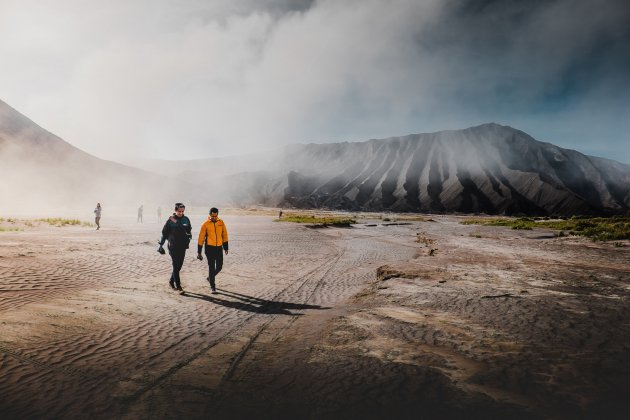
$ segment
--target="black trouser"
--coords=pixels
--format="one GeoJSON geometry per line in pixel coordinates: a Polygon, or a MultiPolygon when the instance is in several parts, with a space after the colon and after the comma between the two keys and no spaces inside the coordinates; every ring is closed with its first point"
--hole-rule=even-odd
{"type": "Polygon", "coordinates": [[[209,274],[208,279],[212,288],[215,288],[215,278],[217,274],[221,271],[223,262],[223,251],[221,246],[211,246],[205,245],[205,253],[208,264],[209,270],[209,274]]]}
{"type": "Polygon", "coordinates": [[[170,283],[173,283],[177,288],[181,287],[180,278],[180,271],[183,265],[186,251],[185,247],[181,249],[174,247],[169,247],[169,253],[171,257],[173,269],[171,274],[170,283]]]}

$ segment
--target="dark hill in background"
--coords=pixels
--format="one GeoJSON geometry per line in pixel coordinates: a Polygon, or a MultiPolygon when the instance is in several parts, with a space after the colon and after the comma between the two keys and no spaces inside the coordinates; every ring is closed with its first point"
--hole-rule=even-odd
{"type": "Polygon", "coordinates": [[[627,213],[630,206],[630,166],[609,160],[593,157],[538,141],[521,131],[495,124],[486,124],[463,130],[413,135],[369,142],[294,146],[287,149],[283,164],[287,182],[281,204],[302,207],[327,207],[339,209],[404,211],[542,215],[615,214],[627,213]]]}
{"type": "Polygon", "coordinates": [[[215,188],[226,187],[221,193],[230,199],[230,204],[240,206],[255,204],[271,206],[373,211],[486,213],[491,214],[526,215],[627,214],[630,207],[630,166],[613,161],[589,156],[536,140],[522,131],[496,124],[486,124],[466,129],[349,143],[294,145],[287,147],[275,155],[248,156],[247,171],[235,163],[235,158],[160,163],[176,172],[178,167],[188,167],[186,175],[198,179],[207,178],[208,186],[223,173],[224,177],[215,188]]]}
{"type": "Polygon", "coordinates": [[[521,131],[506,126],[487,124],[466,129],[349,143],[293,145],[275,152],[189,161],[143,161],[141,169],[102,160],[83,152],[43,129],[0,100],[0,156],[3,172],[0,182],[1,210],[16,205],[51,207],[93,206],[97,201],[131,206],[133,213],[140,203],[169,203],[181,201],[200,206],[249,206],[253,205],[371,211],[483,213],[521,215],[630,214],[630,165],[593,157],[538,141],[521,131]]]}

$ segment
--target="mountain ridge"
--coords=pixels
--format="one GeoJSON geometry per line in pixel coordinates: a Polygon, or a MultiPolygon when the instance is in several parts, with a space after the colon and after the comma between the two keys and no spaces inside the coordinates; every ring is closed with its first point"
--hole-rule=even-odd
{"type": "Polygon", "coordinates": [[[293,144],[274,152],[190,161],[169,161],[149,162],[153,167],[138,168],[103,160],[82,151],[42,128],[0,100],[0,155],[8,174],[0,182],[0,194],[23,198],[27,196],[62,202],[77,201],[80,194],[88,202],[105,201],[102,197],[123,203],[183,201],[199,205],[244,206],[259,205],[279,207],[322,208],[341,210],[499,214],[522,215],[628,214],[630,210],[630,165],[607,159],[590,156],[535,139],[523,131],[495,123],[487,123],[461,130],[448,130],[355,142],[293,144]]]}
{"type": "Polygon", "coordinates": [[[348,144],[344,150],[339,150],[340,144],[296,146],[286,159],[290,163],[287,189],[283,205],[341,208],[359,210],[378,210],[434,212],[477,212],[495,214],[612,214],[627,213],[630,202],[630,166],[619,163],[612,164],[601,158],[589,157],[573,150],[560,148],[552,144],[536,140],[522,131],[491,122],[462,130],[453,130],[373,140],[363,143],[348,144]],[[334,155],[343,156],[344,168],[337,168],[335,176],[329,176],[336,162],[334,155]],[[304,163],[322,160],[325,162],[323,172],[304,163]],[[330,148],[328,159],[323,156],[326,148],[330,148]],[[352,150],[353,158],[345,156],[352,150]],[[361,161],[370,163],[362,166],[361,161]]]}

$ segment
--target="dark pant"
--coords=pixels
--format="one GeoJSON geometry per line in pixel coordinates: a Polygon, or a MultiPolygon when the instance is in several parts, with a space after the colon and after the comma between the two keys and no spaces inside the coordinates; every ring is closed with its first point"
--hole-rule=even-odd
{"type": "Polygon", "coordinates": [[[212,288],[215,288],[215,278],[217,274],[221,271],[223,262],[223,251],[221,246],[209,246],[205,245],[205,253],[208,264],[209,270],[209,274],[208,279],[212,288]]]}
{"type": "Polygon", "coordinates": [[[169,253],[171,257],[173,269],[171,274],[170,283],[172,283],[177,287],[181,287],[180,278],[180,271],[183,265],[185,256],[186,250],[185,248],[181,249],[169,247],[169,253]]]}

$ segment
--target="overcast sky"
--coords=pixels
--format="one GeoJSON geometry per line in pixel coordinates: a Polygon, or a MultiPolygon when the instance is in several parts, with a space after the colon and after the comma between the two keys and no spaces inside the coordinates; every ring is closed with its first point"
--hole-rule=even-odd
{"type": "Polygon", "coordinates": [[[310,1],[268,0],[172,0],[0,0],[0,98],[39,124],[74,145],[101,158],[123,161],[139,157],[187,159],[251,153],[292,143],[354,141],[467,127],[493,121],[523,130],[538,139],[588,154],[630,162],[630,1],[626,0],[483,0],[332,0],[310,1]]]}

